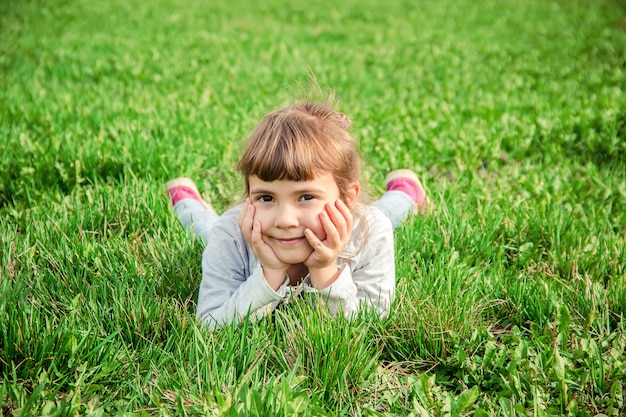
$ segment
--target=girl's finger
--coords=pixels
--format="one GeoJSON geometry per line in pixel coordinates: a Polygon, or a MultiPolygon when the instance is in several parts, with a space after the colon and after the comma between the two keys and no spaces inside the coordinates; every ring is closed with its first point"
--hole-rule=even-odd
{"type": "Polygon", "coordinates": [[[251,204],[250,199],[247,199],[244,207],[240,215],[238,220],[239,226],[246,240],[250,239],[252,231],[254,219],[255,211],[255,207],[251,204]]]}
{"type": "Polygon", "coordinates": [[[336,205],[337,209],[341,212],[349,227],[351,229],[352,225],[353,217],[352,211],[350,209],[342,200],[338,200],[336,205]]]}
{"type": "Polygon", "coordinates": [[[261,225],[259,221],[258,220],[252,222],[251,238],[252,242],[256,245],[260,244],[262,242],[261,225]]]}
{"type": "Polygon", "coordinates": [[[326,241],[328,242],[328,246],[332,247],[336,245],[340,241],[341,235],[340,231],[341,225],[338,226],[332,219],[330,214],[327,209],[320,214],[320,220],[326,234],[326,241]]]}
{"type": "Polygon", "coordinates": [[[352,228],[352,214],[349,208],[341,200],[337,200],[337,202],[333,205],[329,204],[329,208],[328,211],[332,219],[333,223],[336,227],[341,237],[344,237],[350,233],[352,228]]]}
{"type": "Polygon", "coordinates": [[[324,247],[323,243],[319,238],[312,230],[307,228],[304,232],[307,239],[311,247],[316,251],[324,247]]]}

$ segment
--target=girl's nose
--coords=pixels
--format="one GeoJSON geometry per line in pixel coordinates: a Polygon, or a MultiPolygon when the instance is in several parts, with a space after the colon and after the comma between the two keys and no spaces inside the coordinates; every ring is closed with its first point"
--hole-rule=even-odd
{"type": "Polygon", "coordinates": [[[290,205],[281,205],[278,210],[275,221],[276,226],[282,228],[287,228],[294,227],[298,226],[298,218],[296,209],[290,205]]]}

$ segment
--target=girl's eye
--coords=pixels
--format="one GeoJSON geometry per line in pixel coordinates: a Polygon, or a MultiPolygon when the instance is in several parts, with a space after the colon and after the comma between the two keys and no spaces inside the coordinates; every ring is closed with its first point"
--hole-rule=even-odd
{"type": "Polygon", "coordinates": [[[272,202],[273,200],[273,198],[271,196],[267,195],[262,195],[257,198],[257,201],[264,202],[272,202]]]}
{"type": "Polygon", "coordinates": [[[312,195],[310,195],[306,194],[308,195],[303,195],[300,197],[300,201],[306,201],[313,200],[315,197],[312,195]]]}

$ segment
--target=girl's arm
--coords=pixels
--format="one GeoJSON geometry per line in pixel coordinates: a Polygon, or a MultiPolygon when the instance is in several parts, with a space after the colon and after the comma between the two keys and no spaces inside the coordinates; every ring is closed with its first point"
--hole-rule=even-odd
{"type": "Polygon", "coordinates": [[[271,288],[264,277],[261,267],[254,256],[250,257],[248,253],[249,249],[237,224],[237,219],[239,210],[233,209],[222,216],[219,221],[215,224],[203,254],[202,266],[203,274],[198,297],[197,316],[203,323],[211,328],[215,328],[227,323],[238,322],[249,313],[255,317],[260,317],[273,310],[283,297],[287,289],[284,282],[276,292],[271,288]]]}
{"type": "Polygon", "coordinates": [[[348,317],[355,316],[361,308],[371,308],[384,318],[389,314],[390,306],[395,294],[395,268],[393,228],[388,218],[375,208],[365,207],[365,212],[353,233],[352,244],[346,249],[356,248],[357,252],[353,259],[340,260],[340,274],[336,281],[327,288],[319,291],[308,287],[307,292],[316,292],[326,298],[327,307],[334,313],[341,311],[348,317]],[[361,222],[365,222],[367,225],[365,229],[361,222]]]}

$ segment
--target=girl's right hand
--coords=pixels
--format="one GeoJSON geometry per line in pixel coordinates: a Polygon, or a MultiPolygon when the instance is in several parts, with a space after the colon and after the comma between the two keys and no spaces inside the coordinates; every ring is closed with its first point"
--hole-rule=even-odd
{"type": "Polygon", "coordinates": [[[238,224],[244,237],[257,257],[263,269],[264,275],[270,286],[275,290],[281,286],[285,279],[285,275],[290,265],[282,262],[278,258],[271,247],[263,240],[261,223],[255,219],[256,208],[252,203],[251,199],[247,198],[242,211],[238,219],[238,224]]]}

